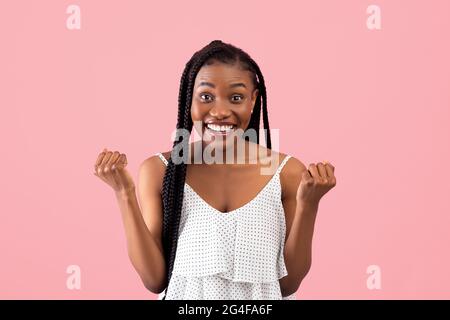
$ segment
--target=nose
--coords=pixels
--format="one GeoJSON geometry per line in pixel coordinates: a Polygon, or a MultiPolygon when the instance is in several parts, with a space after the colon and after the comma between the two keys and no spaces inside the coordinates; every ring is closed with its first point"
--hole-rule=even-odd
{"type": "Polygon", "coordinates": [[[210,115],[218,119],[226,118],[230,116],[231,115],[231,111],[229,107],[224,103],[217,103],[209,110],[210,115]]]}

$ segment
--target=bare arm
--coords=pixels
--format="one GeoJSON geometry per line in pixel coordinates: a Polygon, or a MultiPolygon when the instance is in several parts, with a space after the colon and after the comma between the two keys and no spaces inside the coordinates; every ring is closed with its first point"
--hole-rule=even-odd
{"type": "Polygon", "coordinates": [[[310,164],[307,169],[300,161],[294,158],[291,163],[288,170],[286,170],[284,179],[286,187],[284,189],[283,204],[285,209],[287,229],[287,233],[284,251],[285,251],[285,261],[288,275],[280,280],[280,285],[283,296],[292,294],[296,292],[302,281],[309,271],[311,266],[312,256],[312,242],[315,222],[319,206],[319,202],[323,195],[336,185],[336,179],[334,175],[334,167],[329,163],[310,164]]]}
{"type": "Polygon", "coordinates": [[[285,261],[288,272],[288,276],[281,279],[283,285],[281,286],[282,294],[287,295],[295,293],[298,289],[302,281],[310,270],[312,257],[312,242],[316,215],[318,210],[318,206],[310,207],[304,207],[297,204],[289,236],[286,241],[285,246],[285,261]]]}
{"type": "Polygon", "coordinates": [[[166,286],[165,263],[163,251],[161,233],[162,225],[162,204],[160,191],[164,172],[159,159],[154,156],[144,161],[139,168],[139,192],[141,199],[142,213],[137,200],[135,184],[132,177],[126,169],[127,162],[126,155],[117,151],[113,152],[109,151],[105,148],[99,155],[96,162],[94,174],[114,189],[121,213],[126,235],[128,254],[133,265],[147,289],[154,293],[161,293],[166,286]]]}
{"type": "Polygon", "coordinates": [[[286,234],[284,252],[284,258],[288,275],[279,280],[282,296],[287,296],[296,292],[302,280],[306,275],[309,269],[311,262],[310,235],[312,238],[312,227],[310,224],[308,233],[301,229],[308,229],[304,219],[299,218],[296,197],[297,190],[301,181],[301,177],[306,168],[302,162],[293,157],[286,164],[285,168],[281,173],[281,177],[283,188],[283,196],[282,200],[286,219],[286,234]]]}
{"type": "Polygon", "coordinates": [[[116,197],[119,205],[126,234],[128,254],[132,264],[138,273],[145,287],[153,293],[158,293],[162,292],[165,286],[165,264],[161,242],[156,239],[147,227],[138,204],[135,191],[133,190],[125,193],[116,193],[116,197]]]}

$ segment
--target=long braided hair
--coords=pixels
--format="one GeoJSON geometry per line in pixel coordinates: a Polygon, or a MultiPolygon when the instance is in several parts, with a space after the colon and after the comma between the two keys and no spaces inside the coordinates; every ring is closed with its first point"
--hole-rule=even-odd
{"type": "MultiPolygon", "coordinates": [[[[175,139],[164,177],[162,194],[163,202],[163,232],[162,239],[166,269],[166,290],[171,277],[174,264],[177,245],[179,228],[187,166],[186,160],[175,164],[171,159],[180,156],[186,159],[187,155],[182,154],[186,148],[189,141],[180,136],[180,129],[184,129],[191,133],[193,125],[191,115],[191,106],[194,82],[198,72],[203,65],[211,64],[215,60],[229,64],[239,63],[242,68],[252,73],[255,87],[259,89],[252,115],[247,129],[255,129],[257,141],[259,144],[259,130],[262,101],[262,108],[266,147],[271,150],[271,142],[268,119],[266,90],[263,76],[257,63],[243,50],[220,40],[214,40],[193,55],[186,65],[181,78],[178,101],[178,115],[175,139]],[[187,144],[182,146],[180,155],[175,149],[180,143],[187,144]]],[[[162,300],[166,299],[167,291],[162,300]]]]}

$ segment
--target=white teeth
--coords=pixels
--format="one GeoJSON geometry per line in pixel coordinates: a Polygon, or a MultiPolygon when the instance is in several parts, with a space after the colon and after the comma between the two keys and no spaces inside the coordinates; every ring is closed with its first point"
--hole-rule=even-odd
{"type": "Polygon", "coordinates": [[[219,131],[226,132],[230,131],[235,127],[232,125],[221,125],[223,126],[212,124],[207,124],[207,127],[212,130],[215,131],[219,131]]]}

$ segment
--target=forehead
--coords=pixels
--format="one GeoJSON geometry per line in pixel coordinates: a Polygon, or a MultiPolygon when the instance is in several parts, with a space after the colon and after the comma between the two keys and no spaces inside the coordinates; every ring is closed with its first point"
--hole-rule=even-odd
{"type": "Polygon", "coordinates": [[[222,63],[215,62],[210,65],[206,65],[202,66],[198,73],[196,77],[195,84],[203,80],[208,80],[208,82],[212,82],[218,84],[222,83],[226,83],[239,80],[248,84],[252,84],[251,72],[247,70],[242,69],[242,67],[238,64],[231,65],[222,63]]]}

